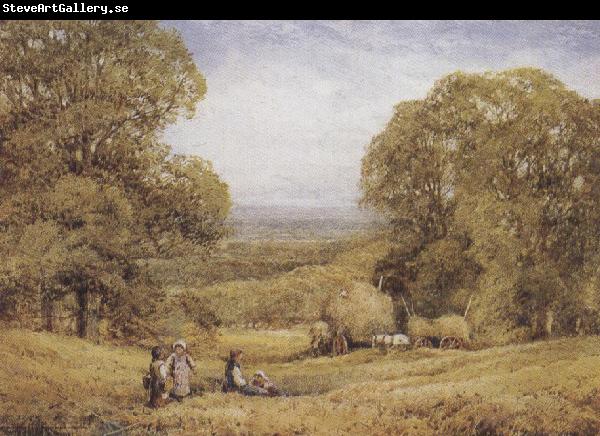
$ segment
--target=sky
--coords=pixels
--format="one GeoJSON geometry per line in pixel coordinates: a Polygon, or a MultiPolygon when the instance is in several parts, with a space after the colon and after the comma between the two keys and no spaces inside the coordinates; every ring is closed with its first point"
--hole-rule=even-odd
{"type": "Polygon", "coordinates": [[[359,197],[360,161],[371,138],[382,130],[392,115],[394,105],[403,100],[425,97],[436,80],[455,71],[478,72],[528,66],[544,68],[585,97],[600,99],[600,22],[548,22],[346,21],[224,21],[219,22],[167,21],[162,26],[179,30],[199,69],[207,80],[207,95],[198,105],[196,115],[192,120],[182,120],[167,129],[164,136],[177,153],[193,154],[211,160],[216,171],[229,185],[234,203],[238,205],[319,207],[355,205],[359,197]]]}

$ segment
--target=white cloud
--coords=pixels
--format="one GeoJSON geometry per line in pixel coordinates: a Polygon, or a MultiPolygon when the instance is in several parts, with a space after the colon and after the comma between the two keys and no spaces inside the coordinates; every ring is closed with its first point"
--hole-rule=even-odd
{"type": "Polygon", "coordinates": [[[590,97],[600,97],[598,46],[600,42],[599,26],[594,23],[574,24],[487,23],[373,22],[301,22],[181,23],[165,23],[180,28],[201,69],[207,77],[208,92],[193,121],[182,121],[168,130],[166,138],[178,151],[200,155],[212,160],[216,168],[229,183],[236,202],[284,203],[332,205],[349,203],[358,196],[357,186],[364,147],[386,124],[398,100],[424,97],[437,78],[456,70],[479,71],[527,65],[542,67],[554,73],[571,87],[590,97]]]}

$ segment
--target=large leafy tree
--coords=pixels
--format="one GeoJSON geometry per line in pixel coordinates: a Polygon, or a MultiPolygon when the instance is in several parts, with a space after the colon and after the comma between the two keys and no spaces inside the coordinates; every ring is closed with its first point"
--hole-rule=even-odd
{"type": "Polygon", "coordinates": [[[157,140],[157,134],[183,112],[191,115],[197,102],[205,94],[205,83],[178,34],[160,29],[155,22],[70,21],[53,22],[9,22],[2,25],[0,51],[3,61],[0,67],[0,90],[3,108],[0,129],[2,140],[3,182],[32,176],[42,181],[58,177],[67,170],[73,173],[116,180],[120,182],[140,181],[148,170],[167,152],[157,140]]]}
{"type": "Polygon", "coordinates": [[[473,252],[487,272],[482,278],[481,297],[477,301],[480,325],[495,319],[507,328],[526,332],[525,337],[536,337],[549,333],[549,318],[557,318],[559,331],[572,331],[576,323],[568,322],[584,312],[579,291],[583,270],[594,260],[598,250],[598,225],[600,198],[597,191],[600,126],[597,112],[589,101],[569,90],[555,78],[539,70],[521,69],[497,74],[459,76],[451,83],[446,84],[439,104],[442,111],[453,106],[454,96],[469,89],[470,98],[462,104],[466,111],[478,114],[470,132],[463,135],[464,152],[461,158],[461,174],[457,192],[461,200],[457,215],[470,229],[474,241],[473,252]]]}
{"type": "Polygon", "coordinates": [[[55,21],[37,22],[15,21],[0,24],[0,213],[1,247],[14,266],[27,259],[26,253],[18,254],[25,241],[41,244],[32,250],[44,259],[52,251],[69,254],[53,256],[48,268],[32,269],[27,282],[16,267],[4,272],[5,282],[22,284],[4,288],[4,295],[38,294],[46,301],[74,291],[84,306],[89,293],[97,293],[108,303],[132,316],[143,315],[139,298],[127,293],[152,293],[151,285],[143,280],[138,259],[150,256],[170,256],[177,246],[205,252],[224,234],[224,222],[230,203],[227,187],[218,177],[207,162],[200,159],[170,156],[170,148],[160,140],[163,129],[180,116],[192,116],[206,89],[205,82],[179,35],[149,21],[55,21]],[[54,237],[50,239],[30,237],[46,228],[54,237]],[[22,283],[30,283],[26,293],[22,283]]]}
{"type": "Polygon", "coordinates": [[[228,230],[223,224],[229,210],[229,198],[227,185],[221,181],[214,171],[210,162],[195,156],[175,155],[163,162],[160,171],[145,183],[143,199],[142,221],[145,227],[145,232],[152,244],[155,253],[161,256],[189,255],[193,252],[202,254],[206,249],[210,249],[228,230]]]}
{"type": "MultiPolygon", "coordinates": [[[[551,75],[536,69],[519,69],[498,73],[474,74],[454,73],[437,82],[425,100],[417,103],[424,109],[398,126],[392,121],[382,134],[391,137],[407,130],[422,141],[434,132],[452,151],[433,149],[421,159],[431,161],[432,171],[437,169],[441,157],[448,156],[438,174],[449,174],[446,201],[453,205],[448,215],[450,233],[436,233],[438,239],[455,238],[462,233],[466,239],[464,258],[471,257],[481,269],[474,306],[475,321],[484,331],[486,326],[494,326],[488,331],[522,331],[525,338],[545,334],[552,313],[561,312],[561,319],[574,319],[567,312],[582,313],[578,291],[598,253],[599,192],[597,188],[600,129],[597,106],[568,89],[551,75]]],[[[423,180],[423,172],[409,166],[405,149],[419,150],[420,146],[396,138],[383,148],[375,138],[363,162],[364,202],[384,209],[392,216],[420,210],[420,203],[403,194],[409,200],[399,204],[394,199],[405,185],[397,180],[423,180]],[[370,176],[380,184],[377,196],[372,193],[370,176]]],[[[430,249],[426,240],[404,258],[391,256],[400,270],[414,259],[417,270],[412,277],[429,277],[424,284],[432,281],[432,264],[417,261],[430,249]]],[[[414,217],[423,225],[429,221],[422,215],[414,217]]],[[[398,234],[407,234],[392,220],[398,234]]]]}
{"type": "Polygon", "coordinates": [[[455,177],[453,162],[456,151],[456,142],[439,122],[438,114],[424,101],[407,101],[397,105],[393,116],[384,130],[372,140],[362,161],[362,176],[363,204],[373,207],[388,217],[392,227],[392,235],[395,243],[389,255],[378,264],[377,276],[386,275],[386,290],[392,294],[412,296],[418,313],[434,315],[447,308],[447,304],[432,304],[436,301],[449,301],[448,296],[457,289],[458,283],[456,279],[450,279],[448,268],[456,270],[456,266],[432,265],[436,257],[434,252],[449,259],[456,258],[458,262],[469,241],[445,244],[437,243],[445,238],[465,239],[454,234],[452,219],[456,204],[454,195],[455,177]]]}
{"type": "Polygon", "coordinates": [[[396,229],[402,229],[411,235],[415,245],[419,246],[444,237],[448,230],[448,219],[453,209],[453,174],[451,164],[453,145],[435,123],[434,115],[422,101],[410,101],[397,104],[395,113],[385,130],[373,139],[362,162],[362,176],[363,202],[369,204],[388,216],[396,229]]]}

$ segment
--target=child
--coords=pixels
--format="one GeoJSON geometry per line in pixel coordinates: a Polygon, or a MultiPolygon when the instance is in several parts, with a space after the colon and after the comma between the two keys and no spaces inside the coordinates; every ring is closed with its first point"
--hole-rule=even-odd
{"type": "Polygon", "coordinates": [[[157,408],[163,406],[169,401],[165,389],[167,374],[166,366],[162,359],[163,349],[159,346],[154,346],[151,351],[152,361],[149,370],[149,383],[150,397],[149,401],[150,407],[157,408]]]}
{"type": "Polygon", "coordinates": [[[173,378],[173,388],[171,392],[171,396],[178,401],[180,401],[191,393],[189,380],[190,376],[190,371],[195,369],[196,365],[191,357],[187,353],[187,346],[184,340],[178,340],[173,345],[173,352],[169,357],[166,363],[169,373],[173,378]]]}
{"type": "Polygon", "coordinates": [[[252,385],[258,388],[263,389],[267,391],[269,396],[283,396],[283,394],[277,387],[266,375],[263,371],[257,371],[254,375],[252,381],[252,385]]]}
{"type": "Polygon", "coordinates": [[[241,371],[241,366],[242,350],[231,350],[229,359],[227,362],[225,370],[225,378],[223,386],[223,392],[239,392],[245,395],[251,396],[268,395],[268,390],[248,384],[244,378],[241,371]]]}

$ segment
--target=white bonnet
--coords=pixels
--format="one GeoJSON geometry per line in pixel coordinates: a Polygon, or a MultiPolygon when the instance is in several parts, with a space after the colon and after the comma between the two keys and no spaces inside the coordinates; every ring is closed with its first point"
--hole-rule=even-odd
{"type": "Polygon", "coordinates": [[[187,346],[185,341],[183,339],[179,339],[174,343],[172,347],[174,351],[176,346],[181,345],[185,351],[186,349],[187,351],[187,346]]]}

